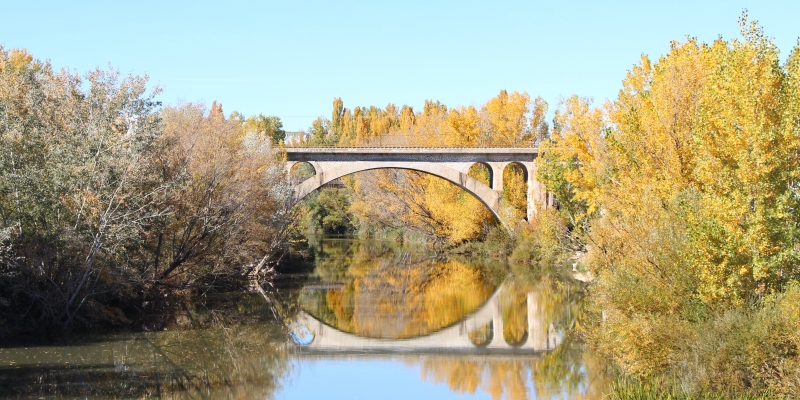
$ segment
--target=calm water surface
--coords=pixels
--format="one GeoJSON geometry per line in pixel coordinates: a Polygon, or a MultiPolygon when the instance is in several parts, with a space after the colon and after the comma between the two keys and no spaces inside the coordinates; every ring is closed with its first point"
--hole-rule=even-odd
{"type": "Polygon", "coordinates": [[[489,399],[600,398],[604,388],[603,365],[585,352],[580,344],[566,332],[582,320],[581,285],[568,277],[473,259],[436,257],[421,247],[404,247],[388,242],[323,237],[311,239],[310,250],[315,255],[313,272],[281,280],[270,303],[260,295],[239,295],[184,307],[185,312],[171,317],[165,331],[93,336],[71,345],[0,348],[0,398],[210,398],[263,399],[333,399],[484,398],[489,399]]]}

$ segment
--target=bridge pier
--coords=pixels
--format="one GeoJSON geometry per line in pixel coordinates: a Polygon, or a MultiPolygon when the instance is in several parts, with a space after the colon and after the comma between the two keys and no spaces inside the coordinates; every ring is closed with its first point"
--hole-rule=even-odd
{"type": "Polygon", "coordinates": [[[492,189],[499,193],[498,194],[502,193],[503,187],[503,173],[506,166],[511,162],[489,162],[485,163],[491,168],[491,176],[492,189]]]}
{"type": "MultiPolygon", "coordinates": [[[[539,207],[548,208],[553,205],[548,201],[552,196],[546,196],[546,190],[542,184],[536,179],[537,171],[536,165],[533,161],[527,162],[513,161],[521,165],[525,170],[527,188],[526,195],[527,201],[526,214],[526,218],[529,222],[536,214],[539,207]]],[[[506,168],[512,161],[507,162],[491,162],[485,163],[490,166],[492,178],[492,189],[501,195],[504,188],[504,183],[503,174],[506,168]]]]}
{"type": "Polygon", "coordinates": [[[513,347],[507,343],[504,336],[504,326],[502,318],[502,312],[500,306],[500,296],[493,298],[491,306],[492,308],[492,337],[491,341],[486,348],[495,349],[510,349],[513,347]]]}

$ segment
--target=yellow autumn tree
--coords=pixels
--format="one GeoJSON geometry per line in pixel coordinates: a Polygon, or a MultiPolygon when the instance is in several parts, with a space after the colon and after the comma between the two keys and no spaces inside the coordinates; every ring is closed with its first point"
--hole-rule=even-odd
{"type": "MultiPolygon", "coordinates": [[[[499,95],[479,108],[472,106],[460,106],[450,108],[438,101],[426,100],[422,111],[416,112],[409,106],[364,107],[346,108],[339,97],[333,101],[332,120],[315,120],[309,145],[370,146],[411,146],[432,147],[447,146],[470,147],[495,146],[532,146],[549,131],[544,118],[547,111],[547,103],[539,97],[532,101],[527,93],[501,91],[499,95]]],[[[411,230],[440,243],[457,244],[482,237],[497,222],[491,212],[481,202],[458,187],[438,178],[417,172],[376,170],[360,173],[343,181],[357,193],[350,209],[362,224],[362,231],[371,232],[382,230],[411,230]]],[[[514,210],[511,215],[520,220],[526,217],[528,184],[526,178],[531,172],[518,165],[511,165],[504,171],[496,171],[504,177],[502,206],[514,210]]],[[[488,185],[490,181],[486,166],[474,165],[469,174],[488,185]]]]}
{"type": "Polygon", "coordinates": [[[445,142],[448,146],[459,147],[474,147],[478,145],[482,135],[480,116],[477,109],[472,106],[467,107],[459,106],[449,111],[447,115],[447,122],[449,130],[446,136],[445,142]]]}
{"type": "Polygon", "coordinates": [[[498,146],[515,147],[532,144],[532,139],[528,115],[530,103],[530,96],[525,92],[522,93],[514,92],[509,95],[506,90],[502,90],[498,96],[489,100],[484,107],[486,117],[488,121],[490,134],[489,145],[498,146]]]}
{"type": "Polygon", "coordinates": [[[588,254],[581,260],[593,273],[592,304],[603,316],[590,331],[590,341],[628,374],[644,376],[686,370],[687,366],[719,365],[715,370],[704,369],[701,378],[685,385],[691,389],[700,385],[724,392],[770,388],[786,394],[784,384],[800,373],[782,354],[793,346],[789,316],[769,316],[770,298],[778,298],[800,278],[798,266],[798,191],[797,186],[800,108],[797,48],[781,66],[777,48],[756,23],[747,21],[744,15],[741,24],[743,39],[702,44],[693,39],[672,43],[669,52],[653,64],[646,55],[626,76],[617,99],[601,108],[591,108],[588,101],[573,97],[564,102],[557,113],[551,138],[543,147],[543,156],[538,165],[539,179],[558,196],[562,216],[569,221],[572,239],[579,238],[588,254]],[[750,324],[769,326],[767,337],[756,331],[731,331],[750,324]],[[781,377],[762,373],[763,368],[783,368],[781,377]],[[746,321],[756,314],[759,321],[726,325],[733,317],[746,321]],[[696,347],[698,342],[736,340],[708,347],[696,347]],[[733,365],[722,357],[736,357],[743,362],[733,365]],[[742,350],[751,343],[761,343],[758,350],[742,350]],[[730,346],[728,351],[709,350],[721,346],[730,346]]]}

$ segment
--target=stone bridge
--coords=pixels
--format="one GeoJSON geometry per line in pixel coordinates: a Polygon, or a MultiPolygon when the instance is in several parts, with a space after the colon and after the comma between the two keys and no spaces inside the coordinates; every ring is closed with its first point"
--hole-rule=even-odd
{"type": "Polygon", "coordinates": [[[444,179],[462,188],[476,197],[500,219],[500,200],[503,189],[503,173],[506,167],[513,163],[522,167],[527,185],[527,216],[529,220],[535,213],[538,206],[551,206],[554,202],[553,198],[535,178],[536,174],[534,161],[538,155],[538,149],[534,148],[416,148],[408,147],[386,148],[300,147],[290,147],[286,149],[287,159],[287,168],[289,172],[298,162],[308,162],[314,169],[316,174],[295,186],[295,200],[300,200],[316,189],[338,178],[357,172],[376,169],[394,168],[414,170],[431,174],[444,179]],[[468,175],[469,168],[478,162],[489,168],[491,177],[489,186],[468,175]]]}
{"type": "Polygon", "coordinates": [[[433,352],[437,353],[450,352],[512,353],[533,353],[553,350],[561,343],[562,337],[555,329],[552,323],[546,326],[541,316],[539,305],[539,294],[534,292],[527,293],[527,337],[521,345],[515,346],[506,343],[503,332],[503,322],[499,299],[506,286],[502,285],[479,309],[453,325],[427,335],[404,339],[388,339],[364,337],[341,331],[324,323],[305,312],[301,311],[294,320],[298,327],[303,327],[312,338],[310,343],[302,346],[306,351],[325,352],[433,352]],[[489,343],[483,346],[474,344],[469,337],[469,333],[490,323],[492,328],[492,337],[489,343]]]}

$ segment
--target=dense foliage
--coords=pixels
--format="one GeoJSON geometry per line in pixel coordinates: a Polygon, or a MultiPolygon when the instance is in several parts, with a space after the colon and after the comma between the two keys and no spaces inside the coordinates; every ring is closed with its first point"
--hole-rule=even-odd
{"type": "Polygon", "coordinates": [[[48,63],[36,60],[24,50],[0,50],[0,336],[36,328],[89,326],[124,323],[153,297],[188,288],[210,288],[228,282],[262,278],[283,241],[290,218],[289,185],[286,181],[280,153],[272,145],[275,137],[245,129],[245,121],[224,118],[220,105],[214,104],[210,113],[198,105],[189,104],[161,109],[154,98],[160,90],[146,91],[147,77],[122,77],[115,71],[94,70],[82,77],[66,71],[54,72],[48,63]]]}
{"type": "Polygon", "coordinates": [[[758,392],[769,389],[772,393],[796,396],[800,393],[800,337],[798,244],[800,195],[797,184],[800,166],[800,46],[781,65],[778,49],[755,22],[748,22],[745,14],[741,21],[743,39],[705,44],[692,39],[672,43],[669,52],[655,63],[645,56],[628,74],[617,99],[597,108],[587,100],[572,96],[559,106],[550,140],[544,144],[538,177],[559,198],[561,218],[570,231],[564,247],[583,255],[582,263],[594,276],[590,296],[597,314],[596,324],[587,330],[589,339],[627,375],[677,377],[680,386],[689,393],[707,389],[724,393],[758,392]]]}

